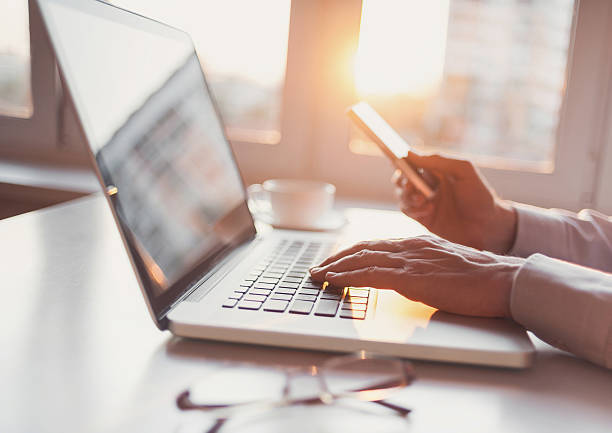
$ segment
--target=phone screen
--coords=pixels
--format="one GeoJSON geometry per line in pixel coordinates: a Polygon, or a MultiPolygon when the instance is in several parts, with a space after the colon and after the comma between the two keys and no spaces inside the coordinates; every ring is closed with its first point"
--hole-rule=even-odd
{"type": "Polygon", "coordinates": [[[431,185],[410,165],[406,159],[411,148],[408,144],[368,103],[362,101],[350,107],[347,113],[352,120],[375,142],[381,150],[406,177],[428,200],[434,197],[434,191],[431,185]]]}
{"type": "Polygon", "coordinates": [[[405,158],[410,150],[410,146],[367,102],[360,102],[350,108],[358,118],[376,137],[376,139],[380,140],[397,159],[405,158]]]}

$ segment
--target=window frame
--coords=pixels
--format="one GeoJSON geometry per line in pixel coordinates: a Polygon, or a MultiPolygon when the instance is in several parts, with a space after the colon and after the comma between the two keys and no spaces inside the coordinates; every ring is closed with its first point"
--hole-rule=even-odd
{"type": "Polygon", "coordinates": [[[32,108],[32,116],[28,118],[22,118],[0,115],[0,157],[12,159],[46,161],[55,160],[58,148],[58,135],[59,131],[58,122],[60,118],[58,104],[60,94],[57,70],[54,57],[35,1],[29,0],[28,5],[30,44],[30,49],[32,108]]]}
{"type": "Polygon", "coordinates": [[[567,85],[558,127],[554,166],[553,173],[536,173],[528,171],[503,170],[483,167],[484,174],[502,196],[517,201],[548,207],[556,207],[573,210],[596,206],[595,193],[598,181],[597,175],[602,156],[607,147],[604,139],[608,117],[608,96],[606,91],[612,83],[612,64],[609,60],[610,50],[609,42],[612,35],[612,3],[598,0],[577,0],[575,8],[573,31],[568,60],[567,85]]]}
{"type": "MultiPolygon", "coordinates": [[[[306,18],[294,15],[301,9],[308,9],[298,0],[293,0],[286,87],[289,94],[297,81],[310,93],[301,102],[308,105],[299,105],[285,97],[284,114],[299,110],[304,118],[292,125],[283,123],[283,139],[278,149],[269,148],[267,152],[236,146],[239,157],[248,154],[251,159],[246,165],[240,157],[241,166],[249,166],[247,178],[258,180],[290,173],[290,177],[310,177],[335,183],[340,195],[384,201],[393,200],[393,190],[389,183],[393,167],[382,157],[355,154],[349,151],[350,125],[344,114],[346,108],[356,100],[355,94],[337,85],[340,76],[335,72],[342,70],[344,60],[336,54],[339,47],[356,50],[361,9],[361,0],[348,0],[341,2],[318,0],[309,2],[310,11],[301,11],[316,15],[317,32],[312,32],[309,40],[304,33],[308,24],[306,18]],[[291,153],[287,148],[293,148],[294,157],[301,159],[299,168],[287,163],[284,167],[277,167],[274,152],[284,155],[291,153]],[[294,142],[291,127],[302,127],[309,123],[312,128],[294,142]],[[311,65],[299,71],[292,70],[289,60],[298,65],[311,65]],[[301,40],[301,52],[295,53],[295,40],[301,40]],[[317,15],[324,7],[326,14],[317,15]],[[270,155],[261,160],[258,155],[270,155]]],[[[610,49],[606,41],[610,40],[612,24],[612,3],[595,0],[576,0],[567,67],[567,87],[560,115],[553,172],[542,173],[527,169],[494,168],[481,166],[484,175],[502,197],[546,207],[559,207],[575,210],[597,204],[595,195],[601,176],[597,177],[603,154],[612,144],[605,141],[608,104],[607,92],[601,92],[612,84],[612,66],[608,60],[610,49]]]]}
{"type": "Polygon", "coordinates": [[[307,178],[312,154],[309,148],[312,141],[312,126],[316,104],[316,99],[312,93],[313,83],[308,77],[316,77],[317,66],[319,62],[317,48],[312,42],[312,28],[320,26],[325,14],[323,10],[326,6],[324,1],[292,0],[291,5],[285,79],[282,95],[280,121],[280,141],[275,144],[247,141],[231,140],[238,164],[246,183],[260,182],[269,178],[307,178]]]}
{"type": "MultiPolygon", "coordinates": [[[[259,182],[268,178],[313,178],[336,183],[339,195],[390,202],[395,199],[389,181],[393,167],[382,157],[355,154],[349,151],[350,125],[344,113],[346,108],[356,100],[351,80],[349,56],[357,49],[362,0],[292,0],[291,8],[286,70],[281,112],[281,138],[278,144],[232,141],[235,153],[246,183],[259,182]]],[[[576,0],[573,26],[574,30],[569,53],[567,87],[560,118],[554,172],[538,173],[525,169],[512,170],[481,167],[486,177],[502,197],[541,206],[574,209],[590,206],[612,209],[612,199],[607,199],[605,187],[612,179],[612,146],[612,49],[606,42],[612,39],[612,3],[598,0],[576,0]]],[[[32,72],[33,116],[28,119],[0,117],[0,158],[9,158],[32,162],[56,162],[84,165],[86,159],[78,143],[70,109],[63,98],[54,58],[34,1],[30,0],[29,7],[32,72]]]]}

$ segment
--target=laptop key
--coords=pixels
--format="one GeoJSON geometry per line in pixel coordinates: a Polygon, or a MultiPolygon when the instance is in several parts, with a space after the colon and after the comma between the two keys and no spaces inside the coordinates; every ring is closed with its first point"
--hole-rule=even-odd
{"type": "Polygon", "coordinates": [[[272,291],[271,289],[267,289],[253,288],[254,289],[250,289],[248,293],[250,295],[259,295],[268,296],[272,291]]]}
{"type": "Polygon", "coordinates": [[[273,266],[268,269],[269,272],[282,273],[286,272],[288,268],[285,266],[273,266]]]}
{"type": "Polygon", "coordinates": [[[332,293],[327,293],[327,291],[325,291],[321,294],[320,298],[322,299],[335,300],[340,301],[342,298],[342,294],[332,293]]]}
{"type": "Polygon", "coordinates": [[[318,295],[320,292],[320,290],[318,289],[302,288],[299,290],[299,294],[310,295],[318,296],[318,295]]]}
{"type": "Polygon", "coordinates": [[[268,298],[266,296],[262,295],[253,294],[247,293],[243,299],[248,301],[252,301],[263,302],[268,298]]]}
{"type": "Polygon", "coordinates": [[[275,289],[274,293],[294,295],[296,293],[296,289],[281,287],[275,289]]]}
{"type": "Polygon", "coordinates": [[[367,305],[365,304],[347,303],[343,303],[342,306],[342,310],[364,311],[367,309],[367,305]]]}
{"type": "Polygon", "coordinates": [[[339,306],[339,300],[325,300],[323,299],[318,302],[314,315],[331,317],[335,316],[339,306]]]}
{"type": "Polygon", "coordinates": [[[299,283],[291,282],[282,282],[277,286],[287,288],[296,289],[299,287],[299,283]]]}
{"type": "Polygon", "coordinates": [[[345,303],[349,304],[367,304],[368,299],[367,298],[359,297],[353,297],[347,296],[344,301],[345,303]]]}
{"type": "Polygon", "coordinates": [[[340,295],[343,294],[344,290],[343,288],[328,286],[325,288],[325,292],[331,294],[336,294],[340,295]]]}
{"type": "Polygon", "coordinates": [[[262,276],[262,278],[271,278],[280,279],[283,275],[283,273],[281,272],[274,272],[268,271],[270,272],[265,272],[262,276]]]}
{"type": "Polygon", "coordinates": [[[228,299],[222,306],[222,307],[227,308],[232,308],[238,303],[238,299],[228,299]]]}
{"type": "Polygon", "coordinates": [[[238,304],[238,308],[243,309],[254,310],[258,310],[261,308],[262,302],[259,302],[242,299],[238,304]]]}
{"type": "Polygon", "coordinates": [[[369,294],[369,290],[368,289],[364,289],[352,288],[352,287],[348,289],[348,295],[352,297],[362,297],[367,298],[369,294]]]}
{"type": "Polygon", "coordinates": [[[285,277],[283,280],[283,282],[289,282],[300,283],[302,280],[302,278],[289,277],[285,277]]]}
{"type": "Polygon", "coordinates": [[[262,277],[255,283],[256,285],[259,284],[275,284],[281,279],[279,278],[266,278],[262,277]]]}
{"type": "Polygon", "coordinates": [[[275,291],[270,297],[270,299],[277,300],[289,301],[291,300],[293,296],[290,294],[276,293],[275,291]]]}
{"type": "Polygon", "coordinates": [[[290,301],[286,300],[270,299],[264,305],[263,311],[280,312],[284,312],[286,309],[290,301]]]}
{"type": "Polygon", "coordinates": [[[302,300],[297,300],[295,301],[294,301],[290,308],[289,312],[291,313],[298,314],[309,314],[311,311],[315,303],[311,302],[302,300]]]}
{"type": "Polygon", "coordinates": [[[340,315],[341,318],[357,319],[361,320],[365,319],[366,312],[364,311],[345,310],[341,310],[340,315]]]}
{"type": "Polygon", "coordinates": [[[258,282],[253,285],[254,288],[265,289],[273,289],[275,286],[275,284],[268,283],[262,282],[258,282]]]}
{"type": "Polygon", "coordinates": [[[291,269],[290,273],[291,272],[302,272],[305,274],[307,274],[309,270],[309,266],[301,265],[294,265],[291,269]]]}
{"type": "Polygon", "coordinates": [[[298,293],[297,297],[296,295],[296,300],[302,300],[306,301],[315,302],[317,297],[316,295],[304,294],[298,293]]]}

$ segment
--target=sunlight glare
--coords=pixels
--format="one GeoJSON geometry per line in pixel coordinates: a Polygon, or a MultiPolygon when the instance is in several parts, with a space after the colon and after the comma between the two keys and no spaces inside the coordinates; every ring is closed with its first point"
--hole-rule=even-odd
{"type": "Polygon", "coordinates": [[[425,1],[409,0],[364,0],[363,4],[359,42],[355,63],[355,83],[358,96],[404,94],[418,98],[424,98],[434,93],[442,80],[446,43],[449,5],[449,0],[429,0],[425,1]]]}
{"type": "Polygon", "coordinates": [[[241,0],[182,0],[171,2],[164,0],[113,0],[113,3],[177,27],[190,33],[208,73],[220,76],[238,76],[264,86],[275,86],[284,79],[289,27],[290,1],[266,0],[257,2],[241,0]]]}

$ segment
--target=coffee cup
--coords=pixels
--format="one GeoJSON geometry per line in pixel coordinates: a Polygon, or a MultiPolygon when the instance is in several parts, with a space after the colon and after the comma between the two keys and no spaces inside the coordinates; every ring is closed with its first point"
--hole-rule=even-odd
{"type": "Polygon", "coordinates": [[[272,221],[275,225],[289,227],[308,227],[314,224],[332,209],[336,189],[334,185],[320,181],[292,179],[271,179],[259,184],[251,185],[248,189],[252,210],[256,215],[272,221]]]}

